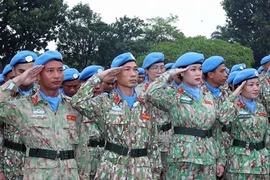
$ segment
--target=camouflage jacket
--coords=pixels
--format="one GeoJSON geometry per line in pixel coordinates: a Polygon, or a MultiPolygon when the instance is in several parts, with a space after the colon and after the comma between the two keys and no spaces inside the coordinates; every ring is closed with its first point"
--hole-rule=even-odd
{"type": "MultiPolygon", "coordinates": [[[[25,154],[24,152],[11,149],[4,147],[4,143],[0,148],[0,154],[2,154],[2,156],[0,156],[0,161],[1,163],[0,168],[4,171],[6,178],[11,179],[15,178],[16,179],[21,179],[23,174],[22,169],[24,164],[24,160],[25,154]]],[[[19,132],[17,128],[12,125],[8,124],[3,124],[0,128],[1,133],[3,140],[7,140],[16,143],[23,144],[20,138],[19,132]]],[[[6,97],[4,101],[15,101],[23,97],[23,95],[16,88],[16,91],[13,91],[10,96],[6,97]]],[[[32,94],[34,94],[37,87],[35,83],[33,86],[32,94]]]]}
{"type": "Polygon", "coordinates": [[[68,102],[64,97],[62,97],[56,112],[53,111],[47,101],[43,100],[39,93],[32,96],[28,96],[15,101],[5,102],[4,99],[9,96],[12,91],[17,89],[17,86],[11,81],[9,81],[0,87],[0,119],[6,123],[15,126],[19,131],[22,141],[27,147],[24,169],[24,178],[29,179],[45,179],[57,177],[60,179],[78,179],[77,165],[75,159],[62,160],[58,159],[54,160],[41,158],[29,157],[28,154],[30,148],[34,148],[59,151],[74,150],[79,141],[78,136],[78,127],[77,122],[81,120],[81,116],[68,102]]]}
{"type": "Polygon", "coordinates": [[[265,141],[266,148],[259,150],[252,150],[236,146],[231,146],[228,151],[228,154],[226,171],[236,173],[262,174],[269,174],[269,125],[266,111],[264,107],[260,102],[256,101],[255,113],[252,113],[244,104],[240,99],[232,94],[228,99],[222,106],[220,110],[220,122],[227,125],[231,126],[231,140],[235,139],[255,143],[265,141]]]}
{"type": "Polygon", "coordinates": [[[149,111],[145,102],[141,97],[137,97],[132,109],[130,109],[126,101],[121,98],[120,94],[115,90],[110,94],[105,94],[92,98],[94,86],[101,81],[98,76],[94,75],[86,82],[72,98],[72,104],[86,116],[90,118],[95,117],[95,120],[103,134],[106,141],[112,143],[131,149],[137,149],[148,148],[148,154],[149,155],[135,158],[128,156],[123,156],[113,152],[105,150],[100,167],[99,166],[100,172],[97,172],[97,177],[112,178],[124,178],[131,179],[133,178],[146,179],[150,177],[146,174],[150,173],[144,170],[152,167],[152,174],[150,178],[159,174],[162,167],[161,165],[160,154],[158,150],[157,139],[157,130],[155,122],[151,119],[149,111]],[[106,168],[108,165],[110,169],[106,168]]]}
{"type": "MultiPolygon", "coordinates": [[[[149,106],[151,109],[151,115],[156,122],[158,129],[159,134],[159,138],[158,142],[160,151],[163,152],[168,152],[170,146],[172,133],[171,135],[171,129],[167,131],[164,131],[160,130],[160,128],[161,126],[166,124],[171,123],[172,117],[173,116],[170,116],[169,112],[166,112],[159,109],[152,105],[151,106],[151,102],[150,101],[149,106]]],[[[149,84],[150,83],[146,82],[141,84],[140,84],[136,87],[136,91],[139,96],[144,97],[145,97],[145,93],[148,88],[149,84]]]]}
{"type": "MultiPolygon", "coordinates": [[[[209,130],[213,128],[215,124],[217,116],[216,115],[216,108],[215,99],[207,89],[201,89],[200,101],[195,99],[180,86],[178,89],[169,88],[166,83],[170,76],[169,72],[166,72],[158,78],[155,82],[151,83],[147,91],[146,92],[148,100],[152,102],[157,107],[165,111],[169,111],[173,117],[172,123],[172,127],[183,127],[194,128],[202,130],[209,130]]],[[[197,164],[208,165],[216,164],[225,166],[225,158],[220,155],[220,148],[224,148],[218,145],[222,138],[219,132],[212,137],[201,138],[201,137],[173,133],[171,147],[169,151],[168,162],[189,162],[197,164]]]]}

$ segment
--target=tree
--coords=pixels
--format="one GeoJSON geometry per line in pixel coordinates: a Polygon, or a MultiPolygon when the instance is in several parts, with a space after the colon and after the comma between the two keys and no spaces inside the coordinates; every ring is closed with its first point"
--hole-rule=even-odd
{"type": "Polygon", "coordinates": [[[97,54],[99,45],[99,41],[103,35],[103,30],[108,26],[103,22],[101,20],[100,14],[95,13],[90,9],[89,5],[80,3],[67,12],[66,21],[60,30],[59,37],[57,44],[57,49],[64,54],[65,63],[80,70],[87,66],[91,64],[97,64],[97,59],[98,55],[97,54]]]}
{"type": "Polygon", "coordinates": [[[254,52],[254,57],[255,55],[256,62],[255,66],[259,66],[259,63],[262,57],[269,54],[270,44],[270,10],[269,12],[270,4],[270,0],[236,0],[238,1],[232,0],[223,0],[222,5],[226,13],[227,18],[226,22],[232,38],[237,42],[245,46],[251,47],[254,52]]]}
{"type": "Polygon", "coordinates": [[[208,39],[204,37],[199,36],[197,37],[191,37],[178,40],[174,42],[166,42],[160,43],[155,47],[149,51],[149,52],[138,58],[138,64],[141,65],[145,56],[151,52],[162,52],[165,54],[165,58],[166,62],[174,62],[183,54],[187,52],[196,52],[204,54],[205,58],[212,56],[217,55],[224,57],[225,61],[225,65],[230,69],[234,64],[241,63],[246,63],[249,68],[254,61],[253,58],[253,53],[251,49],[243,46],[239,44],[232,44],[219,39],[214,40],[208,39]]]}
{"type": "Polygon", "coordinates": [[[171,14],[170,16],[165,18],[159,17],[148,19],[147,18],[148,24],[148,26],[145,31],[145,39],[148,41],[152,42],[153,46],[159,43],[159,42],[174,41],[175,41],[184,37],[184,35],[176,26],[172,25],[178,21],[178,16],[175,16],[171,14]]]}
{"type": "Polygon", "coordinates": [[[26,49],[29,50],[38,50],[45,49],[48,41],[56,40],[58,33],[59,28],[64,21],[65,12],[67,8],[67,4],[63,4],[63,0],[45,0],[47,1],[39,0],[22,0],[18,1],[10,0],[2,0],[0,3],[0,23],[1,21],[0,29],[1,33],[0,38],[0,44],[1,50],[0,55],[2,58],[1,62],[2,66],[9,63],[10,59],[14,56],[17,51],[26,49]]]}

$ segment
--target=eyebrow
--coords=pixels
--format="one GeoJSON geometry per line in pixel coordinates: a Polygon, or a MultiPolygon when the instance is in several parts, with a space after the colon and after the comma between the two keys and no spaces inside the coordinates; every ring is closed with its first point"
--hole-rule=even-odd
{"type": "Polygon", "coordinates": [[[122,66],[125,68],[137,68],[139,66],[132,66],[134,67],[130,66],[122,66]]]}

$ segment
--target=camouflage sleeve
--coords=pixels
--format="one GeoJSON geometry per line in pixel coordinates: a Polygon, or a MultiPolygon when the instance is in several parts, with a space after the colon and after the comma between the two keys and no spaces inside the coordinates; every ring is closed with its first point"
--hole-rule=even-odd
{"type": "Polygon", "coordinates": [[[15,83],[11,82],[13,81],[9,81],[0,87],[0,122],[2,122],[16,126],[15,124],[21,120],[22,120],[23,117],[19,109],[18,110],[18,106],[24,106],[22,102],[18,100],[13,102],[6,101],[10,96],[12,92],[18,88],[15,83]]]}
{"type": "Polygon", "coordinates": [[[231,94],[228,99],[228,100],[223,102],[221,105],[219,116],[218,118],[221,123],[227,125],[229,125],[231,121],[235,119],[236,117],[236,109],[235,105],[236,103],[237,97],[232,94],[231,94]]]}
{"type": "Polygon", "coordinates": [[[92,117],[96,117],[96,119],[99,119],[99,121],[95,120],[101,128],[103,125],[101,121],[100,120],[103,116],[102,115],[103,113],[102,108],[103,106],[102,95],[98,96],[93,98],[93,93],[95,85],[101,82],[101,80],[98,76],[94,75],[83,84],[75,95],[72,97],[71,102],[72,106],[74,107],[85,116],[92,119],[92,117]]]}
{"type": "Polygon", "coordinates": [[[270,153],[270,126],[268,121],[267,123],[267,127],[266,131],[265,140],[266,147],[270,153]]]}
{"type": "Polygon", "coordinates": [[[3,161],[4,163],[4,159],[3,156],[4,158],[3,147],[4,143],[3,142],[4,139],[3,134],[3,124],[4,123],[0,122],[0,173],[3,172],[4,172],[4,165],[3,161]]]}
{"type": "Polygon", "coordinates": [[[17,91],[18,87],[12,80],[10,80],[8,81],[0,87],[0,102],[6,102],[9,98],[10,100],[10,96],[13,95],[11,94],[17,91]]]}
{"type": "Polygon", "coordinates": [[[171,106],[171,99],[174,99],[176,90],[168,86],[167,83],[170,77],[170,76],[169,72],[166,72],[163,74],[153,82],[150,84],[146,92],[146,97],[148,101],[158,108],[164,111],[169,111],[171,106]]]}
{"type": "Polygon", "coordinates": [[[152,120],[152,127],[151,134],[152,132],[151,140],[148,147],[148,154],[150,154],[149,158],[151,162],[152,171],[154,178],[152,179],[160,179],[160,176],[162,171],[162,167],[160,151],[158,149],[158,135],[157,126],[154,120],[152,120]]]}

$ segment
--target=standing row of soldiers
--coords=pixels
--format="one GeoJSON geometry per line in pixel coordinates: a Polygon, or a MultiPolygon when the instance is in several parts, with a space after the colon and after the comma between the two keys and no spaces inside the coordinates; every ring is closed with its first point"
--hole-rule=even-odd
{"type": "Polygon", "coordinates": [[[94,65],[87,67],[80,73],[74,68],[64,69],[62,55],[56,51],[47,51],[38,57],[35,53],[26,50],[17,53],[3,71],[5,82],[0,88],[0,110],[1,132],[0,136],[2,140],[0,148],[0,179],[140,179],[214,179],[218,178],[229,179],[270,179],[269,144],[269,125],[268,121],[270,97],[270,84],[268,72],[270,65],[270,56],[264,57],[261,62],[263,71],[260,76],[254,68],[245,69],[244,64],[235,65],[229,74],[226,70],[223,57],[213,56],[205,60],[203,54],[192,52],[185,53],[179,57],[175,63],[164,65],[164,55],[160,52],[151,53],[145,57],[142,68],[138,68],[134,56],[130,53],[124,53],[118,56],[112,61],[110,69],[104,70],[102,66],[94,65]]]}

